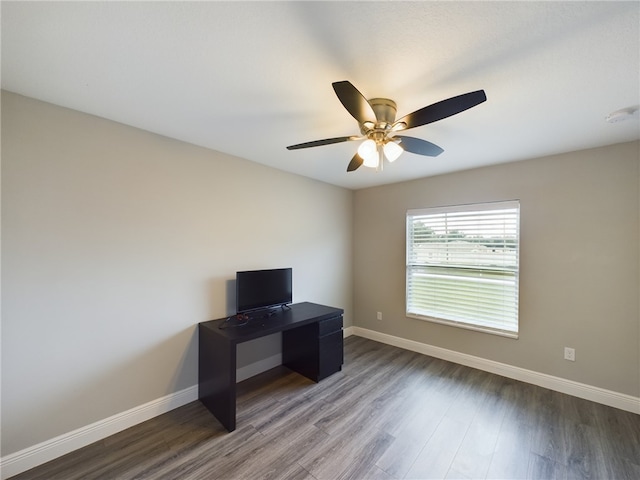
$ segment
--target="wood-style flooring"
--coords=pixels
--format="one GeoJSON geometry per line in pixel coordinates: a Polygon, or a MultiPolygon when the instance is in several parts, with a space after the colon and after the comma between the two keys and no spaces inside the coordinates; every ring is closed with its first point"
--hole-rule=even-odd
{"type": "Polygon", "coordinates": [[[340,479],[586,479],[609,480],[640,479],[640,416],[463,366],[353,336],[345,339],[345,364],[342,371],[316,384],[282,366],[239,384],[237,430],[229,434],[198,401],[189,404],[17,476],[13,480],[162,479],[298,479],[303,480],[340,479]]]}

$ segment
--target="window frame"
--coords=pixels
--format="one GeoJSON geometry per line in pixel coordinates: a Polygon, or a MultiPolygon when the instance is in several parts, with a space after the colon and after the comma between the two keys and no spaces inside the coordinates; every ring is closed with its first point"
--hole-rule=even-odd
{"type": "MultiPolygon", "coordinates": [[[[517,339],[519,335],[520,218],[520,200],[503,201],[411,209],[406,211],[406,230],[405,311],[406,317],[517,339]],[[503,228],[515,229],[515,248],[512,235],[503,234],[502,252],[504,265],[488,264],[489,260],[482,260],[482,254],[473,260],[481,263],[477,265],[461,265],[453,261],[448,265],[449,254],[446,255],[447,260],[439,263],[434,260],[418,260],[416,245],[433,243],[436,254],[454,250],[450,245],[456,242],[449,236],[454,229],[448,230],[441,237],[447,239],[435,241],[427,240],[415,241],[413,228],[416,217],[423,217],[438,228],[443,226],[437,222],[442,218],[445,225],[452,218],[464,217],[469,219],[478,214],[479,223],[470,225],[467,231],[480,231],[483,225],[480,217],[501,210],[507,211],[503,220],[503,228]],[[449,300],[437,307],[422,308],[417,303],[428,301],[427,296],[434,297],[448,288],[441,285],[445,282],[454,283],[455,294],[473,284],[476,289],[466,303],[468,305],[475,300],[491,297],[493,293],[478,293],[482,287],[477,287],[482,282],[490,282],[481,276],[489,274],[498,279],[503,277],[504,286],[499,289],[509,303],[506,309],[509,312],[498,320],[491,320],[488,311],[500,303],[494,301],[490,307],[481,307],[479,303],[472,306],[479,312],[478,317],[489,315],[483,320],[470,318],[463,301],[458,304],[460,314],[442,314],[443,310],[449,307],[455,308],[456,302],[449,300]],[[429,280],[425,279],[422,287],[416,288],[415,280],[418,276],[433,277],[432,283],[441,282],[440,289],[430,289],[426,295],[413,293],[428,284],[429,280]],[[470,277],[459,282],[460,276],[454,274],[462,272],[470,277]],[[507,254],[507,239],[509,239],[509,249],[514,249],[516,254],[507,254]],[[515,222],[512,217],[515,212],[515,222]],[[439,310],[439,314],[433,315],[439,310]]],[[[483,244],[478,235],[474,239],[478,244],[483,244]]],[[[500,226],[499,221],[490,225],[500,226]]],[[[481,237],[489,240],[495,237],[481,237]]]]}

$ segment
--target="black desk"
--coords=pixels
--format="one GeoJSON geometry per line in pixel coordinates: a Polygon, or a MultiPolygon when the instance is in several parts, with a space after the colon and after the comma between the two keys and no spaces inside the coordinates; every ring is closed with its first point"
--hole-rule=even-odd
{"type": "Polygon", "coordinates": [[[305,302],[292,305],[288,308],[276,310],[272,316],[252,319],[245,325],[220,329],[220,325],[225,324],[225,318],[199,323],[199,399],[229,432],[236,429],[236,348],[237,344],[282,331],[282,343],[283,365],[317,382],[340,370],[343,363],[343,354],[342,309],[305,302]]]}

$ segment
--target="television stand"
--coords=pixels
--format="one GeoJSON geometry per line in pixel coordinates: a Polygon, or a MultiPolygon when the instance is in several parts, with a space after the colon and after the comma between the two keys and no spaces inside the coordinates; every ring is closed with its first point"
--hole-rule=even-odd
{"type": "Polygon", "coordinates": [[[199,323],[199,352],[198,393],[200,401],[221,423],[230,432],[236,429],[236,350],[237,344],[280,332],[282,332],[282,345],[283,365],[317,382],[341,370],[343,362],[343,309],[306,302],[275,310],[275,314],[265,318],[261,322],[254,320],[241,325],[219,328],[225,323],[226,318],[199,323]]]}

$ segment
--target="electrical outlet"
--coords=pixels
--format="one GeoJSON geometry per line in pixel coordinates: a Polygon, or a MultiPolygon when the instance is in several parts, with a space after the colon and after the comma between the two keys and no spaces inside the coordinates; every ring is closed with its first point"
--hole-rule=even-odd
{"type": "Polygon", "coordinates": [[[377,320],[382,320],[382,312],[377,312],[377,320]]]}
{"type": "Polygon", "coordinates": [[[574,348],[566,347],[564,349],[564,359],[567,360],[571,361],[575,361],[575,350],[574,348]]]}

